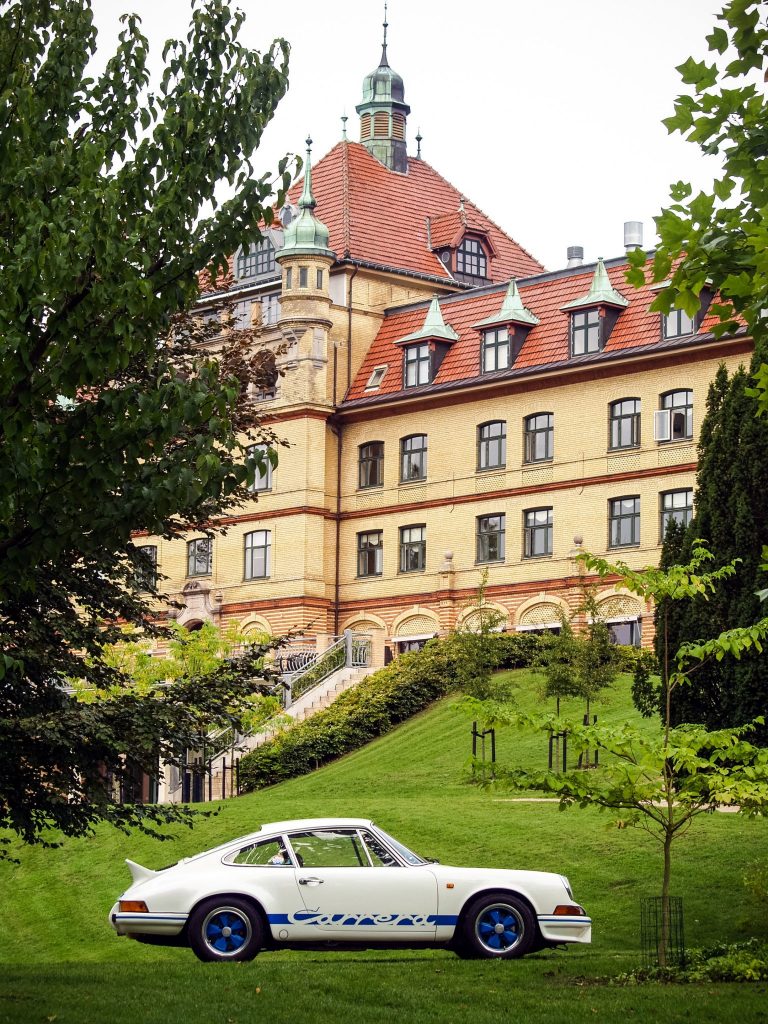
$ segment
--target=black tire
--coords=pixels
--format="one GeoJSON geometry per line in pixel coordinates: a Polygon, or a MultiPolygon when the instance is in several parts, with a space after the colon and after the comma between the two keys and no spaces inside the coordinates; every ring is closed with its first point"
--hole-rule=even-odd
{"type": "Polygon", "coordinates": [[[188,927],[189,944],[197,957],[206,962],[249,961],[255,957],[263,945],[264,936],[261,918],[257,910],[244,899],[223,896],[206,900],[197,907],[190,916],[188,927]]]}
{"type": "Polygon", "coordinates": [[[469,904],[462,915],[457,940],[454,944],[457,954],[463,958],[486,959],[514,959],[519,958],[534,950],[541,940],[534,914],[527,903],[517,897],[505,892],[490,892],[478,897],[469,904]]]}

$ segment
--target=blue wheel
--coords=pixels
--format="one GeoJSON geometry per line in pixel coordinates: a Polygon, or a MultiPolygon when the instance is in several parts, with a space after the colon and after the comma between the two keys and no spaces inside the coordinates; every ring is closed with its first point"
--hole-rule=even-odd
{"type": "Polygon", "coordinates": [[[468,906],[463,916],[459,949],[461,955],[477,958],[518,958],[533,950],[538,938],[538,931],[535,918],[529,906],[520,899],[509,894],[497,892],[480,896],[468,906]]]}
{"type": "Polygon", "coordinates": [[[197,907],[190,917],[188,929],[190,945],[199,959],[206,961],[239,961],[253,959],[262,944],[262,930],[260,920],[253,907],[245,901],[234,898],[211,899],[197,907]]]}

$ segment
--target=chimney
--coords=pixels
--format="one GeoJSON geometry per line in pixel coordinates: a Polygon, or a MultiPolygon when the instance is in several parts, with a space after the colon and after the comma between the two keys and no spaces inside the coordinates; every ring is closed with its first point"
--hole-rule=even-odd
{"type": "Polygon", "coordinates": [[[583,246],[576,245],[567,247],[567,268],[579,266],[583,265],[584,253],[583,246]]]}
{"type": "Polygon", "coordinates": [[[624,223],[624,245],[627,252],[641,248],[643,244],[643,223],[639,221],[628,221],[624,223]]]}

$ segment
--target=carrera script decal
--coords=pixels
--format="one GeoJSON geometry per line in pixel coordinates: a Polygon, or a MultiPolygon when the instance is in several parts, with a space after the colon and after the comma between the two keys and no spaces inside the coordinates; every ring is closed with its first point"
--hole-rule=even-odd
{"type": "Polygon", "coordinates": [[[350,913],[332,914],[302,910],[287,914],[277,914],[269,915],[269,923],[274,924],[286,924],[307,925],[321,927],[405,927],[430,928],[439,925],[448,925],[457,923],[457,917],[453,915],[350,913]]]}

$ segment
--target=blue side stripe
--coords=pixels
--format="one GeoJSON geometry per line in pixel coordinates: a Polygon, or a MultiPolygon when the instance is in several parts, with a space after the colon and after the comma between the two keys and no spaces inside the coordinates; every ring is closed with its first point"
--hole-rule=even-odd
{"type": "Polygon", "coordinates": [[[413,915],[338,914],[328,915],[314,912],[298,911],[291,914],[268,914],[268,920],[271,925],[304,924],[319,925],[319,917],[325,926],[362,927],[415,927],[425,923],[437,926],[455,925],[458,920],[458,915],[447,915],[431,914],[426,916],[417,914],[413,915]],[[386,920],[376,922],[375,917],[382,917],[386,920]]]}

